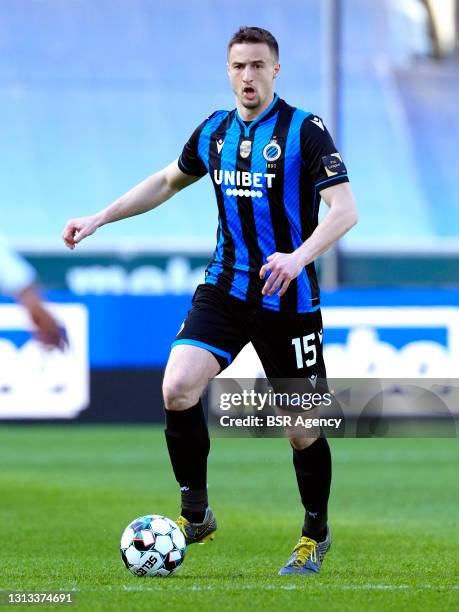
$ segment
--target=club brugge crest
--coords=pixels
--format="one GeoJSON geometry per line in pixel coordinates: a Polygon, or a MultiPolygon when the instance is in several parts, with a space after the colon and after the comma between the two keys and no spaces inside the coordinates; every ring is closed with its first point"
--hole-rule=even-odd
{"type": "Polygon", "coordinates": [[[241,142],[240,147],[240,156],[243,158],[248,158],[250,155],[252,146],[252,142],[249,140],[245,140],[241,142]]]}
{"type": "Polygon", "coordinates": [[[269,162],[273,162],[280,158],[282,152],[281,148],[277,142],[271,141],[264,147],[263,152],[263,157],[269,162]]]}

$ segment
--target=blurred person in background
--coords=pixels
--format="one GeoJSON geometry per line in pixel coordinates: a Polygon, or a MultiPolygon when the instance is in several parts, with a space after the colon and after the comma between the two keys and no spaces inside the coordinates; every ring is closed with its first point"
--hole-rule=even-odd
{"type": "MultiPolygon", "coordinates": [[[[105,224],[150,211],[208,173],[214,185],[219,213],[217,248],[207,268],[204,283],[199,285],[193,298],[193,305],[173,344],[163,382],[166,419],[166,439],[173,470],[180,487],[182,511],[177,521],[189,545],[214,539],[218,524],[207,500],[207,460],[210,444],[201,398],[210,380],[227,367],[249,341],[254,345],[269,379],[300,379],[312,387],[326,378],[322,349],[322,324],[318,283],[313,262],[357,222],[355,202],[344,163],[321,118],[291,106],[277,96],[274,87],[280,68],[277,42],[269,31],[256,27],[242,27],[228,44],[227,71],[237,104],[233,111],[215,111],[193,132],[178,160],[143,181],[108,207],[93,215],[69,220],[63,232],[63,240],[70,250],[105,224]],[[330,209],[327,215],[318,223],[319,204],[321,197],[330,209]]],[[[331,454],[324,432],[296,432],[288,436],[293,452],[293,463],[305,515],[300,539],[280,574],[317,574],[332,542],[328,521],[328,503],[331,480],[331,454]]]]}
{"type": "Polygon", "coordinates": [[[35,333],[38,340],[46,347],[63,349],[65,345],[65,332],[56,320],[45,307],[39,294],[36,282],[36,272],[30,264],[10,247],[5,238],[0,236],[0,292],[15,299],[24,306],[36,328],[35,333]]]}

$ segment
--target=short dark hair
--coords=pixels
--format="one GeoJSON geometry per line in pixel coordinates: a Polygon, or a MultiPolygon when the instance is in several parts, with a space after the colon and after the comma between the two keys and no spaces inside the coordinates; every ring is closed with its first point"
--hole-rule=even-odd
{"type": "Polygon", "coordinates": [[[241,26],[238,31],[234,33],[228,44],[228,56],[231,49],[234,44],[247,43],[267,43],[277,62],[279,58],[279,47],[276,39],[269,31],[259,27],[255,27],[241,26]]]}

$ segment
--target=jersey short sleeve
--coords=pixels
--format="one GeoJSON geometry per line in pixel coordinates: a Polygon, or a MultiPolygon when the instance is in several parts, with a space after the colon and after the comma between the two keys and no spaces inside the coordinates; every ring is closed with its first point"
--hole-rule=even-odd
{"type": "Polygon", "coordinates": [[[206,120],[197,127],[185,145],[181,154],[178,160],[178,167],[185,174],[198,177],[202,177],[207,173],[207,169],[199,154],[199,139],[203,128],[207,120],[206,120]]]}
{"type": "Polygon", "coordinates": [[[338,152],[331,136],[320,118],[310,114],[302,123],[300,136],[301,140],[301,148],[302,158],[310,175],[312,182],[319,191],[326,188],[349,180],[346,167],[339,152],[338,152]]]}

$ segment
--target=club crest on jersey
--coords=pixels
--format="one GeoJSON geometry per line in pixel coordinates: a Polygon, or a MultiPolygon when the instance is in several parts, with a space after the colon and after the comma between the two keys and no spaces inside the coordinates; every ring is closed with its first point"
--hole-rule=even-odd
{"type": "Polygon", "coordinates": [[[250,155],[252,146],[252,142],[249,140],[245,140],[241,142],[240,147],[240,156],[243,158],[248,158],[250,155]]]}
{"type": "Polygon", "coordinates": [[[277,160],[281,155],[282,151],[280,146],[276,141],[271,141],[264,147],[263,152],[263,157],[269,162],[273,162],[277,160]]]}

